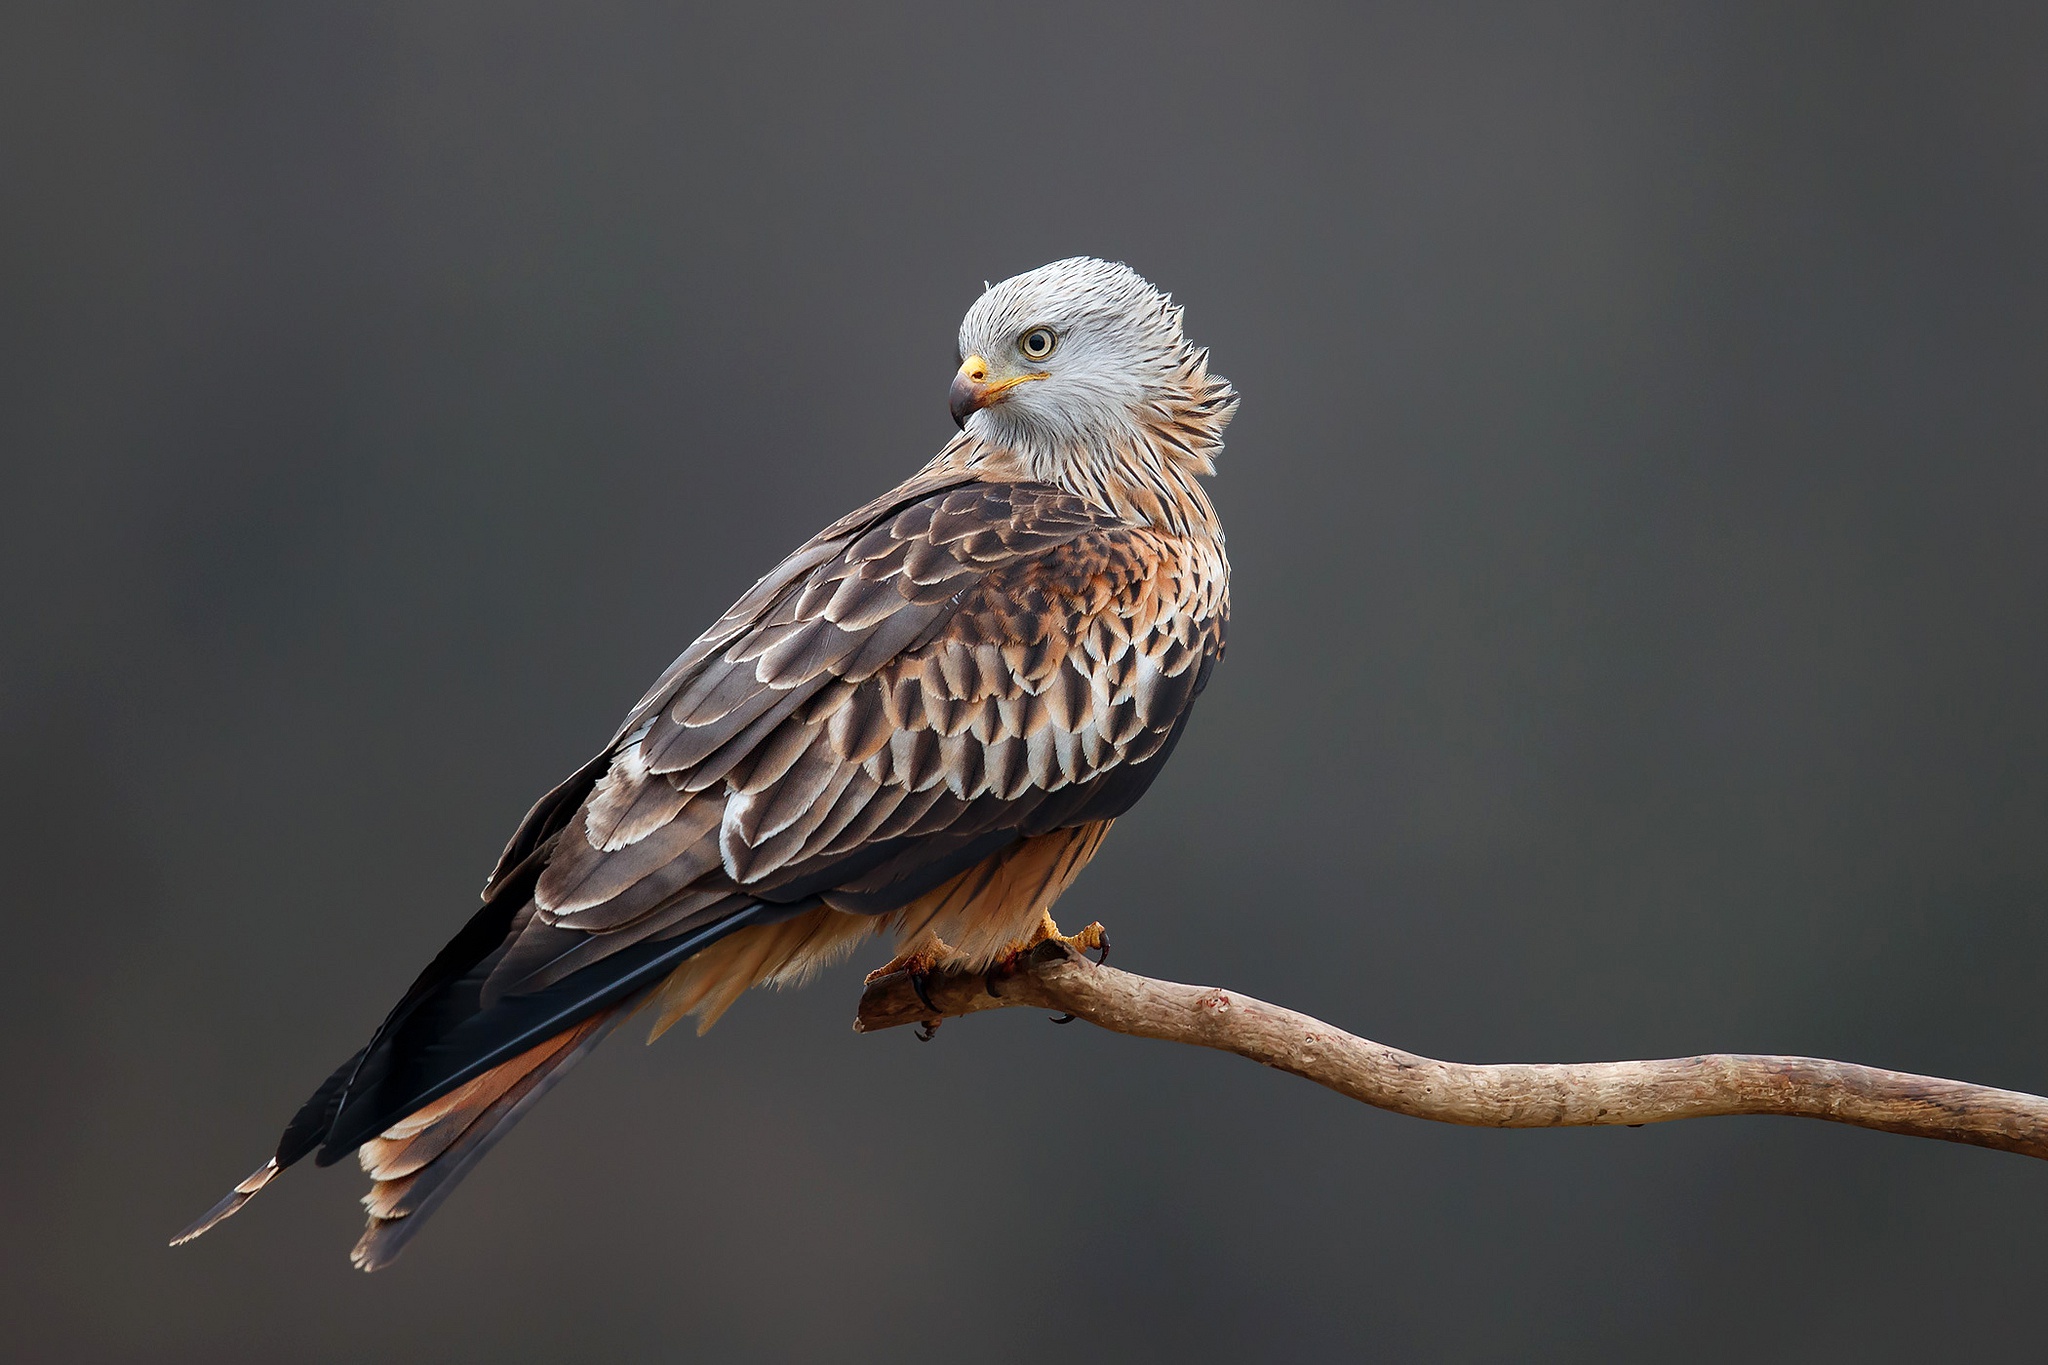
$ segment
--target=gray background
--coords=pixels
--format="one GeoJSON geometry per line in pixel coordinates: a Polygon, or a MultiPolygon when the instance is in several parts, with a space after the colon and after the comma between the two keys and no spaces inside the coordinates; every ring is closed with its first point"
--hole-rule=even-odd
{"type": "Polygon", "coordinates": [[[910,471],[944,440],[955,323],[983,282],[1077,251],[1127,259],[1177,296],[1245,400],[1216,487],[1237,572],[1232,650],[1171,770],[1064,904],[1066,921],[1108,920],[1130,968],[1244,988],[1398,1044],[1460,1059],[1590,1059],[1729,1049],[1802,1051],[2048,1091],[2048,749],[2044,418],[2048,418],[2048,11],[2039,6],[1392,7],[947,5],[895,10],[405,4],[385,7],[15,5],[0,44],[0,418],[6,489],[0,810],[8,934],[0,1299],[11,1351],[39,1360],[1137,1360],[1897,1358],[2039,1340],[2048,1168],[2010,1156],[1785,1120],[1722,1120],[1630,1131],[1472,1132],[1383,1115],[1236,1060],[1008,1015],[953,1025],[933,1044],[850,1033],[857,964],[800,993],[748,999],[706,1040],[616,1041],[553,1095],[462,1188],[394,1271],[350,1271],[360,1177],[306,1167],[202,1243],[173,1254],[161,1242],[265,1154],[283,1120],[464,918],[508,828],[737,591],[811,530],[910,471]]]}

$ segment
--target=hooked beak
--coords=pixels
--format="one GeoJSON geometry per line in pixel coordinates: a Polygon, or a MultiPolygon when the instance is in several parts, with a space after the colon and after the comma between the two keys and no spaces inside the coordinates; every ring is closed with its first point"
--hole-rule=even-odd
{"type": "Polygon", "coordinates": [[[1006,393],[1020,384],[1050,378],[1047,372],[1028,373],[990,383],[988,363],[979,354],[966,357],[949,388],[949,410],[958,427],[963,427],[970,415],[1001,400],[1006,393]]]}

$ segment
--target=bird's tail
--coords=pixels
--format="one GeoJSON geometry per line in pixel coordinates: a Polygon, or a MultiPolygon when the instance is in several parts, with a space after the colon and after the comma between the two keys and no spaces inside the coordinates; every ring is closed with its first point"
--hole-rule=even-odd
{"type": "MultiPolygon", "coordinates": [[[[566,1070],[634,1012],[650,1002],[661,1008],[656,1034],[686,1013],[698,1014],[705,1028],[753,984],[797,980],[879,926],[874,917],[847,915],[821,908],[750,928],[740,914],[722,922],[741,926],[706,944],[709,933],[666,950],[627,982],[652,975],[654,983],[621,998],[603,982],[563,982],[570,998],[567,1026],[471,1077],[446,1087],[405,1076],[399,1100],[383,1103],[374,1093],[355,1129],[368,1137],[331,1138],[381,1041],[377,1040],[341,1066],[301,1109],[273,1157],[170,1243],[175,1246],[192,1240],[238,1211],[284,1169],[328,1142],[337,1158],[353,1151],[374,1183],[363,1201],[370,1221],[351,1258],[366,1272],[388,1264],[471,1167],[566,1070]]],[[[492,1042],[516,1024],[530,1037],[550,1020],[565,1017],[561,1003],[542,999],[534,1021],[513,1020],[492,1042]]],[[[433,1074],[444,1074],[480,1049],[454,1050],[451,1060],[428,1058],[433,1074]]],[[[632,965],[626,951],[609,961],[632,965]]]]}
{"type": "MultiPolygon", "coordinates": [[[[558,1079],[649,999],[641,996],[593,1017],[480,1076],[399,1121],[357,1149],[358,1161],[374,1183],[362,1202],[370,1221],[350,1256],[353,1264],[367,1272],[389,1265],[424,1221],[468,1171],[558,1079]]],[[[664,1008],[650,1041],[683,1014],[699,1014],[704,1032],[747,989],[762,982],[804,973],[850,946],[857,936],[874,931],[872,923],[822,910],[780,924],[744,930],[689,959],[653,995],[664,1008]]]]}
{"type": "MultiPolygon", "coordinates": [[[[358,1160],[373,1182],[363,1201],[369,1223],[350,1256],[353,1264],[366,1271],[379,1269],[395,1258],[425,1219],[470,1169],[554,1083],[632,1012],[637,1000],[591,1017],[472,1080],[396,1122],[357,1149],[358,1160]]],[[[280,1173],[282,1166],[274,1156],[193,1224],[171,1240],[172,1247],[189,1242],[234,1214],[280,1173]]]]}

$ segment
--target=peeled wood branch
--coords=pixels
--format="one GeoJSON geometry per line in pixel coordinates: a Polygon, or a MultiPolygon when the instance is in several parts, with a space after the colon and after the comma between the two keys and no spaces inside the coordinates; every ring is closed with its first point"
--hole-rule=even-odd
{"type": "Polygon", "coordinates": [[[2048,1097],[1810,1057],[1715,1054],[1676,1059],[1562,1064],[1463,1064],[1432,1060],[1350,1034],[1314,1018],[1227,990],[1155,980],[1095,964],[1055,939],[1042,943],[1006,974],[934,974],[924,982],[929,1009],[906,972],[872,980],[862,995],[855,1029],[864,1032],[1017,1006],[1067,1013],[1116,1032],[1224,1050],[1307,1079],[1369,1104],[1418,1118],[1476,1126],[1527,1128],[1643,1124],[1717,1115],[1777,1115],[1812,1118],[2048,1158],[2048,1097]]]}

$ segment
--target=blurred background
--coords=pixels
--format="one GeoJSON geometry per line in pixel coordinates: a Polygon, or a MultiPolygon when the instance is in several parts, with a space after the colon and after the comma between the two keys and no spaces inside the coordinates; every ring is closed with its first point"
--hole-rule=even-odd
{"type": "Polygon", "coordinates": [[[1127,260],[1175,296],[1245,400],[1215,485],[1237,574],[1231,649],[1171,769],[1062,906],[1063,921],[1105,920],[1129,969],[1240,988],[1405,1047],[1462,1060],[1576,1060],[1746,1050],[1805,1052],[2048,1092],[2048,461],[2048,9],[1858,4],[1248,6],[17,5],[0,48],[0,458],[4,463],[0,838],[7,888],[0,1316],[22,1360],[1106,1360],[1957,1358],[2038,1339],[2048,1167],[2007,1155],[1787,1120],[1710,1120],[1630,1131],[1474,1132],[1385,1115],[1235,1059],[1007,1014],[954,1024],[932,1044],[849,1032],[862,961],[799,993],[749,998],[706,1039],[614,1040],[509,1137],[391,1272],[351,1271],[361,1177],[300,1168],[232,1223],[178,1253],[162,1243],[270,1151],[282,1123],[465,918],[507,832],[536,795],[581,762],[692,635],[803,536],[914,469],[945,440],[955,326],[985,281],[1081,251],[1127,260]]]}

